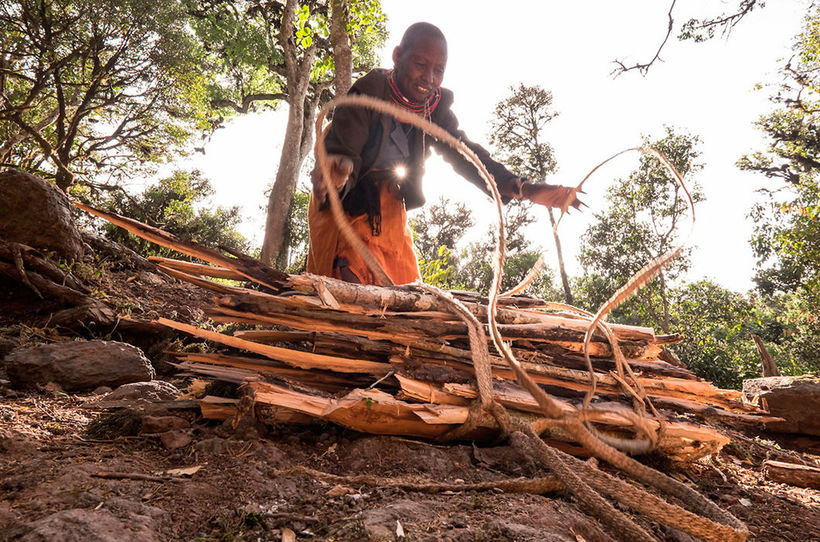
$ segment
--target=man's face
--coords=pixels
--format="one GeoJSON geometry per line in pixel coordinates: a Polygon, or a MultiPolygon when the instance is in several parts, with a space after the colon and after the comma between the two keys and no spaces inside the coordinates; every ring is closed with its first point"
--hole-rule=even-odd
{"type": "Polygon", "coordinates": [[[446,42],[437,38],[421,38],[406,48],[398,47],[394,48],[393,57],[396,81],[399,88],[406,97],[415,102],[424,102],[441,85],[447,61],[447,51],[446,42]]]}

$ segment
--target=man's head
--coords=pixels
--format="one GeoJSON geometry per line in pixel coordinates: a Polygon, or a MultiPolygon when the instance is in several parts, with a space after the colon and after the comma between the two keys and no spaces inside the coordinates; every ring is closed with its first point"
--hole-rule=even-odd
{"type": "Polygon", "coordinates": [[[420,22],[412,25],[405,32],[400,44],[393,51],[393,57],[396,81],[401,91],[406,97],[415,102],[424,102],[441,85],[447,61],[447,41],[439,28],[429,23],[420,22]]]}

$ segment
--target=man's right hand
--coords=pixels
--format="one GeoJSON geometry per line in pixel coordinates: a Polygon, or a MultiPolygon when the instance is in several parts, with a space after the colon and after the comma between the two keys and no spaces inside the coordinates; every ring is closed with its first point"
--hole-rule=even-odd
{"type": "MultiPolygon", "coordinates": [[[[335,189],[339,190],[344,187],[353,170],[353,162],[348,156],[335,154],[331,154],[327,156],[327,160],[330,171],[330,180],[335,189]]],[[[327,190],[326,185],[322,177],[321,169],[318,162],[311,173],[311,179],[313,186],[314,195],[317,197],[319,202],[324,202],[327,196],[327,190]]]]}

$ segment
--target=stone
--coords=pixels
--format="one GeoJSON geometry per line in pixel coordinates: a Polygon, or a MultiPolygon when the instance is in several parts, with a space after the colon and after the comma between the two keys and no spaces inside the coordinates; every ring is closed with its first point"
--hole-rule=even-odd
{"type": "Polygon", "coordinates": [[[187,419],[177,416],[144,416],[142,420],[142,427],[141,432],[150,434],[155,433],[163,433],[169,431],[185,429],[191,426],[187,419]]]}
{"type": "Polygon", "coordinates": [[[0,361],[2,360],[18,346],[18,340],[8,337],[0,335],[0,361]]]}
{"type": "Polygon", "coordinates": [[[12,386],[16,388],[31,388],[45,385],[52,382],[68,392],[90,391],[102,386],[112,387],[131,382],[138,382],[153,379],[156,374],[150,362],[138,348],[128,344],[111,341],[77,341],[42,345],[15,351],[6,357],[5,362],[7,374],[12,386]]]}
{"type": "Polygon", "coordinates": [[[174,400],[180,393],[178,389],[170,383],[160,380],[152,380],[150,381],[126,383],[120,386],[112,392],[105,396],[104,401],[133,400],[143,400],[154,402],[170,400],[174,400]]]}
{"type": "Polygon", "coordinates": [[[138,540],[142,542],[158,542],[165,538],[158,534],[155,520],[147,515],[127,514],[125,519],[120,519],[108,510],[69,509],[61,511],[29,524],[30,530],[19,541],[24,542],[51,542],[57,540],[64,542],[121,542],[125,540],[138,540]]]}
{"type": "Polygon", "coordinates": [[[188,432],[174,430],[176,431],[168,431],[160,435],[161,442],[165,448],[172,450],[184,447],[190,444],[193,439],[188,432]]]}
{"type": "Polygon", "coordinates": [[[428,506],[408,500],[399,500],[384,507],[366,510],[361,513],[361,521],[366,535],[366,539],[373,542],[380,541],[396,541],[398,525],[402,522],[416,522],[434,516],[434,510],[428,506]]]}
{"type": "Polygon", "coordinates": [[[785,422],[770,422],[765,424],[766,429],[776,432],[795,433],[820,436],[820,418],[817,414],[820,410],[820,377],[807,375],[802,377],[786,376],[767,377],[747,380],[743,382],[743,393],[751,400],[757,397],[764,408],[768,408],[771,415],[784,418],[785,422]]]}
{"type": "Polygon", "coordinates": [[[53,251],[66,260],[80,260],[84,254],[84,246],[81,235],[75,225],[71,212],[71,205],[66,195],[54,185],[38,177],[12,169],[0,172],[0,237],[7,241],[20,243],[42,250],[53,251]]]}

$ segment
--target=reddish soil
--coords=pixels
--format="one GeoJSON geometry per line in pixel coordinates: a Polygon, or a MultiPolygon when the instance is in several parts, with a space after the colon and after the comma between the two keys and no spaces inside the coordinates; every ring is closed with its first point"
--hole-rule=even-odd
{"type": "MultiPolygon", "coordinates": [[[[110,412],[95,407],[101,396],[64,394],[58,389],[23,392],[9,389],[0,370],[0,540],[165,541],[247,541],[288,539],[292,530],[297,540],[353,540],[480,541],[499,540],[608,541],[617,539],[565,494],[536,495],[473,491],[428,493],[322,481],[312,476],[282,472],[300,466],[340,475],[364,474],[439,482],[484,481],[545,474],[505,446],[443,445],[399,438],[366,436],[329,425],[256,428],[200,420],[196,411],[174,412],[190,421],[192,443],[170,451],[155,436],[135,435],[121,422],[111,424],[112,435],[94,439],[85,432],[91,422],[111,416],[110,412]],[[183,467],[200,467],[189,476],[166,472],[183,467]],[[100,478],[99,472],[117,473],[116,478],[100,478]]],[[[808,439],[774,442],[772,437],[737,433],[727,429],[735,440],[718,455],[684,467],[655,459],[652,465],[697,488],[748,525],[752,541],[820,541],[820,492],[766,481],[761,464],[767,458],[818,465],[820,442],[808,439]],[[801,452],[787,449],[799,445],[801,452]]],[[[201,323],[209,295],[150,273],[123,270],[86,279],[111,306],[141,319],[160,315],[201,323]]],[[[77,334],[127,339],[146,347],[157,364],[169,342],[187,346],[171,334],[156,342],[153,328],[121,334],[118,330],[56,330],[48,327],[47,311],[55,309],[20,290],[0,300],[0,360],[12,346],[73,339],[77,334]]],[[[661,539],[685,539],[638,518],[639,522],[661,539]]],[[[191,381],[172,376],[167,365],[163,377],[185,390],[191,381]]]]}

